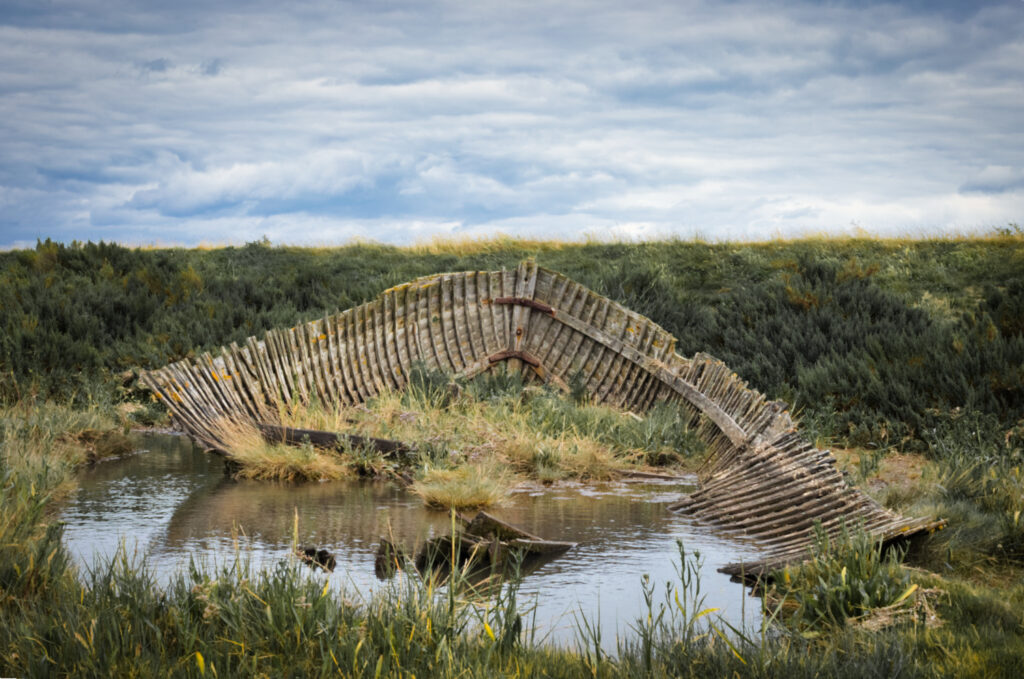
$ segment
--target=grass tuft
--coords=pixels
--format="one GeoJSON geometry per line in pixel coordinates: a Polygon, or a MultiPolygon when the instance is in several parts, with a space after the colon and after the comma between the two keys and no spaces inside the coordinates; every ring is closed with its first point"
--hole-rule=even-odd
{"type": "Polygon", "coordinates": [[[278,481],[322,481],[337,480],[353,476],[348,464],[338,455],[318,450],[308,444],[297,446],[268,443],[256,427],[247,423],[221,419],[217,424],[216,430],[235,466],[235,478],[278,481]]]}
{"type": "Polygon", "coordinates": [[[450,509],[462,510],[486,508],[498,504],[505,498],[509,485],[503,473],[493,466],[475,465],[466,465],[451,469],[430,469],[412,485],[411,490],[423,499],[427,506],[436,509],[450,509]]]}

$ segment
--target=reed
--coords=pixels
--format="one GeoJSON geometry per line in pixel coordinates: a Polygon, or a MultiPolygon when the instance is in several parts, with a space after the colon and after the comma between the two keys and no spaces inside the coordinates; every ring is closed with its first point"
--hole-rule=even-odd
{"type": "Polygon", "coordinates": [[[328,481],[351,477],[354,472],[341,456],[316,449],[308,443],[298,446],[268,443],[254,424],[234,420],[222,419],[216,423],[217,436],[231,460],[235,478],[275,481],[328,481]]]}
{"type": "Polygon", "coordinates": [[[932,483],[910,507],[916,511],[938,511],[949,518],[949,527],[930,542],[918,559],[924,562],[939,562],[967,577],[977,578],[979,572],[994,580],[1004,580],[1008,575],[1024,571],[1024,427],[1004,428],[995,418],[976,413],[965,413],[928,433],[929,452],[932,462],[928,475],[932,483]]]}
{"type": "MultiPolygon", "coordinates": [[[[276,403],[271,410],[275,421],[290,427],[342,432],[402,441],[419,452],[409,467],[401,468],[396,461],[369,450],[342,449],[337,456],[362,476],[411,475],[417,480],[413,488],[430,507],[483,507],[499,502],[508,489],[523,479],[548,483],[563,479],[608,480],[625,470],[658,467],[676,469],[695,467],[705,448],[677,408],[661,403],[643,417],[565,397],[552,389],[524,385],[520,377],[504,374],[485,375],[468,382],[452,382],[449,376],[416,365],[411,372],[409,386],[402,393],[386,392],[357,407],[327,406],[316,401],[276,403]]],[[[231,450],[257,449],[260,442],[253,440],[231,450]]],[[[259,466],[248,452],[242,468],[259,466]]]]}
{"type": "Polygon", "coordinates": [[[82,465],[111,456],[122,455],[132,451],[135,445],[125,433],[127,423],[119,417],[115,409],[95,404],[82,408],[27,397],[21,400],[0,408],[0,472],[8,475],[7,484],[12,488],[22,486],[21,479],[33,479],[32,485],[42,490],[32,492],[59,498],[65,496],[75,488],[73,472],[82,465]]]}

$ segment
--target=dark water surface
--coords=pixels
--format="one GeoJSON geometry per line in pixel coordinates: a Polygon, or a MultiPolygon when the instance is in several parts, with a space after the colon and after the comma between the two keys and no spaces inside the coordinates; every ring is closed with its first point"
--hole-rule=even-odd
{"type": "MultiPolygon", "coordinates": [[[[382,535],[411,550],[429,538],[451,533],[450,515],[425,509],[419,498],[388,482],[349,482],[290,484],[232,480],[224,475],[222,458],[200,452],[184,437],[145,434],[139,438],[140,454],[101,463],[79,475],[79,488],[64,507],[65,540],[77,562],[85,567],[114,554],[123,539],[129,549],[144,554],[160,580],[165,582],[192,557],[211,565],[234,559],[236,539],[255,565],[272,563],[288,556],[297,511],[299,543],[328,549],[337,556],[337,568],[329,577],[333,586],[366,594],[387,586],[374,576],[374,555],[382,535]]],[[[524,577],[519,600],[525,605],[535,604],[538,634],[567,642],[575,638],[574,615],[600,621],[606,646],[613,648],[616,633],[623,634],[637,617],[646,614],[640,580],[645,573],[657,584],[660,598],[666,580],[676,582],[680,538],[688,551],[699,550],[705,561],[700,575],[707,606],[719,608],[723,618],[735,625],[759,623],[759,601],[746,596],[746,590],[715,569],[753,553],[748,545],[711,534],[688,519],[666,511],[666,505],[693,487],[675,482],[618,482],[601,484],[565,484],[547,488],[523,489],[491,513],[543,538],[577,542],[579,546],[524,577]]]]}

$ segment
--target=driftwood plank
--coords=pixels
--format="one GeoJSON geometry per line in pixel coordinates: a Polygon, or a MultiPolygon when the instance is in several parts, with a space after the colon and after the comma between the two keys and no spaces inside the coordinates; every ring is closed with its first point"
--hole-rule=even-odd
{"type": "Polygon", "coordinates": [[[260,424],[259,427],[264,438],[271,442],[278,442],[290,445],[301,445],[307,441],[315,447],[330,449],[337,449],[343,446],[358,447],[369,446],[378,452],[405,456],[415,454],[415,449],[400,441],[350,434],[286,427],[268,424],[260,424]]]}

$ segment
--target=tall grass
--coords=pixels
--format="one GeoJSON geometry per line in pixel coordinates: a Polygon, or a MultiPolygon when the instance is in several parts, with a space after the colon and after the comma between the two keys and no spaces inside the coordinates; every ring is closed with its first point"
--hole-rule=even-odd
{"type": "Polygon", "coordinates": [[[693,468],[705,450],[677,407],[661,403],[643,417],[573,399],[546,388],[525,386],[520,377],[501,373],[483,375],[471,381],[453,382],[444,374],[415,365],[407,388],[401,392],[387,392],[356,407],[281,401],[268,407],[268,419],[286,426],[399,440],[417,452],[411,460],[345,444],[332,451],[267,443],[254,425],[224,420],[217,425],[217,435],[235,465],[237,477],[270,480],[332,480],[348,475],[413,477],[414,489],[430,507],[468,509],[496,504],[517,480],[609,479],[626,470],[651,466],[693,468]]]}
{"type": "Polygon", "coordinates": [[[61,527],[49,511],[49,503],[62,477],[55,478],[44,468],[30,472],[9,468],[4,455],[0,464],[0,608],[24,605],[33,606],[39,597],[48,596],[51,591],[60,587],[68,576],[68,557],[61,542],[61,527]]]}
{"type": "Polygon", "coordinates": [[[509,484],[507,476],[501,469],[493,465],[467,465],[450,469],[426,469],[422,474],[421,478],[414,482],[411,488],[412,492],[420,496],[428,507],[436,509],[478,509],[498,504],[505,499],[509,484]]]}
{"type": "Polygon", "coordinates": [[[976,413],[966,413],[927,433],[929,449],[934,462],[935,488],[918,503],[921,508],[940,512],[949,517],[949,528],[934,542],[932,556],[960,568],[974,569],[982,562],[995,561],[1000,564],[1015,564],[1018,569],[1024,567],[1024,440],[1024,428],[1019,426],[1004,431],[995,418],[976,413]]]}
{"type": "Polygon", "coordinates": [[[32,398],[26,398],[0,408],[0,472],[14,474],[13,478],[33,478],[36,485],[42,484],[51,493],[62,495],[73,487],[72,473],[79,466],[100,459],[130,452],[134,445],[125,434],[126,424],[112,408],[96,405],[80,408],[32,398]]]}

